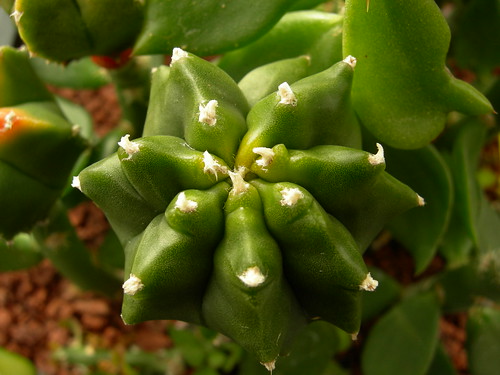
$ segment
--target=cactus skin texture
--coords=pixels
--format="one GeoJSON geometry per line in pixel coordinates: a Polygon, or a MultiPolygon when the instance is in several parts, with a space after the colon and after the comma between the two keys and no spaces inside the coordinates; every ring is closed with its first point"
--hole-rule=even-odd
{"type": "Polygon", "coordinates": [[[143,137],[133,140],[122,138],[119,150],[107,159],[86,168],[78,176],[78,186],[104,210],[124,246],[126,258],[123,311],[124,322],[135,323],[150,319],[178,319],[205,325],[226,334],[252,353],[271,371],[279,355],[286,353],[298,330],[311,320],[324,319],[355,336],[360,326],[362,292],[375,290],[377,283],[369,274],[362,258],[362,252],[388,219],[421,203],[418,195],[386,172],[382,146],[376,155],[357,149],[360,141],[359,128],[350,104],[350,87],[353,75],[353,58],[337,63],[322,72],[285,85],[258,101],[250,110],[239,87],[225,72],[208,62],[182,50],[175,50],[172,67],[162,67],[153,74],[151,102],[143,137]],[[202,131],[213,140],[214,145],[203,143],[200,137],[190,135],[202,131]]]}
{"type": "Polygon", "coordinates": [[[0,114],[0,206],[2,210],[0,217],[0,236],[9,239],[22,231],[29,231],[36,222],[44,219],[67,185],[73,166],[80,154],[86,147],[86,142],[80,134],[79,127],[68,122],[50,94],[31,68],[27,53],[8,47],[1,47],[0,52],[0,114]]]}

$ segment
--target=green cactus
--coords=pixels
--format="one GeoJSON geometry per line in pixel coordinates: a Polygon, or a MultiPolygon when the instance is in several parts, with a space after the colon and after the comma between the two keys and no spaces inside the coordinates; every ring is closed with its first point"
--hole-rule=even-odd
{"type": "Polygon", "coordinates": [[[225,333],[251,352],[271,370],[278,355],[285,353],[300,323],[323,318],[355,336],[359,330],[361,315],[360,299],[363,290],[374,290],[378,283],[370,277],[360,254],[389,218],[422,203],[420,197],[408,187],[386,173],[382,147],[376,155],[338,144],[359,144],[359,127],[349,103],[349,91],[355,59],[349,58],[316,75],[304,78],[259,100],[244,121],[247,108],[245,97],[235,82],[213,64],[176,48],[171,68],[160,68],[154,75],[153,88],[160,94],[152,96],[145,131],[148,135],[131,141],[128,136],[121,138],[119,152],[83,170],[74,183],[104,210],[126,250],[123,317],[128,324],[150,319],[177,319],[204,324],[225,333]],[[288,151],[283,143],[298,149],[288,151]]]}

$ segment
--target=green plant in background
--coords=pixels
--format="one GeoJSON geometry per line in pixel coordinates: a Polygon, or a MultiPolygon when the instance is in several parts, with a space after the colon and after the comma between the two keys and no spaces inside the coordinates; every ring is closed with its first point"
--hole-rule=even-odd
{"type": "MultiPolygon", "coordinates": [[[[29,266],[40,259],[36,249],[51,259],[59,270],[81,287],[113,294],[123,276],[122,316],[127,325],[153,319],[175,319],[206,326],[233,339],[266,367],[256,368],[249,359],[238,368],[241,374],[265,372],[325,374],[343,370],[331,358],[349,347],[348,334],[355,338],[363,322],[375,321],[364,342],[360,365],[366,375],[395,375],[404,367],[409,374],[455,374],[438,339],[439,315],[459,311],[470,312],[468,346],[473,374],[494,374],[494,357],[482,356],[486,344],[498,355],[500,346],[491,333],[498,330],[500,223],[498,214],[486,198],[476,176],[482,148],[499,130],[493,107],[498,107],[500,85],[493,69],[500,65],[498,38],[473,38],[465,27],[487,7],[491,22],[477,32],[489,33],[500,20],[500,3],[492,0],[455,1],[447,19],[433,0],[349,0],[345,2],[299,1],[237,1],[169,2],[160,0],[119,2],[113,1],[1,1],[13,19],[29,52],[3,47],[0,51],[0,204],[2,208],[0,232],[7,241],[0,248],[8,261],[2,270],[29,266]],[[114,82],[126,119],[120,128],[101,139],[92,134],[91,123],[83,111],[47,92],[43,83],[79,88],[114,82]],[[412,254],[417,275],[423,272],[437,254],[446,260],[446,266],[437,274],[405,288],[380,269],[365,266],[363,254],[384,227],[412,254]],[[97,257],[90,256],[68,224],[64,212],[86,197],[69,188],[70,183],[103,209],[113,229],[97,257]],[[446,65],[447,56],[460,66],[477,71],[476,87],[452,76],[446,65]],[[66,64],[65,68],[45,64],[42,58],[66,64]],[[164,55],[171,55],[171,64],[163,65],[164,55]]],[[[181,337],[179,347],[190,346],[181,337]]],[[[204,367],[202,359],[191,366],[204,367]]]]}

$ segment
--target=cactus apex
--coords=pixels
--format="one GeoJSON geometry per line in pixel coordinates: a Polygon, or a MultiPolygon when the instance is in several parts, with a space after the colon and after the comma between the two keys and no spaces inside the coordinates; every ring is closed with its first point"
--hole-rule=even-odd
{"type": "Polygon", "coordinates": [[[354,69],[356,65],[357,61],[357,60],[354,56],[350,55],[343,60],[343,61],[348,64],[354,69]]]}
{"type": "Polygon", "coordinates": [[[297,102],[297,100],[291,88],[287,82],[284,82],[278,86],[278,94],[280,98],[280,103],[282,104],[296,106],[297,102]]]}
{"type": "Polygon", "coordinates": [[[186,198],[185,192],[181,192],[178,196],[178,197],[175,204],[175,208],[184,213],[188,213],[196,211],[198,207],[198,203],[196,201],[190,200],[186,198]]]}
{"type": "Polygon", "coordinates": [[[279,200],[282,206],[288,205],[286,206],[291,206],[295,205],[298,201],[304,197],[304,195],[300,189],[296,188],[285,188],[279,192],[281,193],[283,199],[279,200]]]}
{"type": "Polygon", "coordinates": [[[173,49],[171,61],[171,65],[183,58],[188,57],[188,53],[182,49],[177,47],[173,49]]]}
{"type": "Polygon", "coordinates": [[[81,183],[79,177],[80,176],[73,176],[73,177],[71,185],[74,188],[76,188],[81,191],[81,183]]]}
{"type": "Polygon", "coordinates": [[[132,155],[138,152],[140,148],[138,143],[129,140],[130,135],[126,134],[125,136],[121,137],[121,139],[118,143],[119,146],[123,148],[128,155],[128,157],[123,160],[127,160],[131,159],[132,155]]]}
{"type": "Polygon", "coordinates": [[[378,281],[372,278],[371,274],[369,272],[366,277],[363,281],[359,287],[360,290],[373,291],[377,288],[378,284],[378,281]]]}
{"type": "Polygon", "coordinates": [[[375,166],[377,165],[384,164],[385,162],[384,151],[383,146],[379,143],[376,144],[378,150],[376,154],[373,154],[369,155],[368,159],[371,165],[375,166]]]}
{"type": "Polygon", "coordinates": [[[245,192],[248,191],[249,185],[249,184],[245,182],[244,177],[246,173],[246,169],[244,167],[240,168],[235,172],[229,171],[229,175],[231,179],[233,186],[233,187],[231,191],[233,194],[240,194],[245,192]]]}
{"type": "Polygon", "coordinates": [[[202,104],[199,105],[199,112],[200,110],[198,122],[205,123],[211,126],[213,126],[217,123],[216,111],[218,104],[217,100],[210,100],[205,106],[202,104]]]}
{"type": "Polygon", "coordinates": [[[131,273],[129,279],[128,279],[123,283],[122,287],[124,291],[125,294],[133,296],[134,295],[138,292],[142,290],[145,286],[138,277],[131,273]]]}
{"type": "Polygon", "coordinates": [[[252,287],[256,287],[260,285],[266,280],[266,276],[262,274],[258,266],[254,266],[248,268],[242,273],[237,277],[247,286],[252,287]]]}
{"type": "Polygon", "coordinates": [[[256,164],[261,167],[265,171],[266,171],[266,167],[270,165],[271,164],[273,160],[275,155],[274,151],[270,148],[264,147],[254,147],[252,151],[256,154],[257,154],[262,157],[256,161],[256,164]]]}

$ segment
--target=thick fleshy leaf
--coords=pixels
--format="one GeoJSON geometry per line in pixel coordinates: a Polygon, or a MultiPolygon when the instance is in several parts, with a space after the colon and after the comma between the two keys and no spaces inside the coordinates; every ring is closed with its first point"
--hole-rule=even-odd
{"type": "Polygon", "coordinates": [[[265,64],[284,59],[307,55],[311,56],[311,71],[318,72],[325,69],[342,59],[342,16],[335,14],[316,11],[299,11],[288,13],[266,34],[254,42],[240,49],[225,54],[217,64],[238,81],[250,71],[265,64]]]}
{"type": "Polygon", "coordinates": [[[388,172],[411,187],[425,199],[425,206],[417,210],[410,210],[391,222],[389,228],[397,240],[401,242],[411,253],[416,263],[415,270],[417,274],[423,271],[434,257],[443,236],[447,229],[451,213],[453,200],[453,184],[450,172],[446,164],[434,146],[430,145],[424,148],[416,150],[400,150],[387,148],[385,153],[388,167],[388,172]]]}
{"type": "Polygon", "coordinates": [[[450,30],[439,8],[433,0],[408,0],[404,1],[382,0],[371,2],[368,10],[366,0],[351,0],[346,2],[346,11],[344,25],[344,56],[351,55],[358,59],[352,94],[354,107],[362,123],[381,141],[397,148],[414,149],[425,146],[441,133],[444,128],[447,112],[454,111],[475,115],[493,112],[491,104],[479,91],[463,81],[455,79],[445,67],[445,60],[450,40],[450,30]]]}
{"type": "Polygon", "coordinates": [[[113,55],[131,47],[137,34],[139,33],[143,18],[142,7],[142,2],[134,0],[102,0],[98,1],[78,0],[47,0],[43,1],[19,0],[15,4],[16,22],[20,35],[30,51],[35,54],[56,61],[67,61],[90,55],[113,55]]]}
{"type": "Polygon", "coordinates": [[[40,246],[42,252],[62,275],[70,280],[83,290],[89,290],[98,291],[109,296],[115,295],[120,289],[120,284],[119,280],[99,267],[95,262],[92,255],[78,237],[68,218],[62,205],[56,205],[49,219],[48,224],[35,227],[34,234],[40,246]]]}
{"type": "Polygon", "coordinates": [[[492,307],[478,307],[473,309],[470,313],[469,319],[467,323],[467,343],[469,364],[471,373],[475,375],[493,375],[497,374],[500,367],[500,311],[492,307]]]}
{"type": "Polygon", "coordinates": [[[450,358],[443,347],[442,342],[437,348],[431,365],[426,375],[457,375],[457,371],[452,363],[450,358]]]}
{"type": "Polygon", "coordinates": [[[30,60],[38,76],[45,82],[55,86],[76,89],[93,89],[98,88],[111,82],[110,76],[106,70],[93,63],[90,58],[84,58],[73,61],[67,65],[63,65],[55,63],[36,57],[30,60]]]}
{"type": "Polygon", "coordinates": [[[362,304],[363,308],[362,313],[362,321],[367,321],[381,314],[385,310],[389,308],[399,297],[401,290],[401,286],[397,281],[381,270],[376,268],[368,268],[371,274],[379,283],[377,289],[372,293],[363,293],[363,300],[362,304]]]}
{"type": "Polygon", "coordinates": [[[0,373],[22,375],[36,375],[37,371],[35,367],[31,361],[24,357],[16,353],[0,348],[0,373]]]}
{"type": "Polygon", "coordinates": [[[201,56],[211,55],[238,48],[256,38],[271,28],[295,1],[283,0],[272,1],[264,0],[253,1],[250,5],[246,0],[235,0],[227,2],[221,2],[217,0],[175,1],[151,0],[146,3],[145,16],[145,24],[135,46],[135,54],[163,54],[168,53],[176,46],[201,56]]]}
{"type": "Polygon", "coordinates": [[[0,107],[12,106],[28,102],[39,101],[50,101],[53,97],[36,74],[30,64],[27,52],[5,46],[0,48],[0,107]]]}
{"type": "Polygon", "coordinates": [[[491,36],[500,35],[500,1],[496,0],[473,0],[464,3],[464,5],[458,8],[458,15],[454,18],[456,32],[453,36],[452,42],[453,48],[453,55],[461,66],[478,71],[487,71],[500,66],[500,38],[491,36]]]}
{"type": "Polygon", "coordinates": [[[11,271],[28,268],[40,262],[43,258],[38,245],[33,237],[26,233],[20,233],[9,242],[0,239],[0,272],[11,271]]]}
{"type": "Polygon", "coordinates": [[[437,299],[433,294],[420,294],[408,298],[397,305],[377,322],[369,334],[362,356],[362,366],[364,375],[400,375],[403,368],[405,375],[425,375],[431,364],[438,341],[439,313],[439,307],[437,299]]]}

